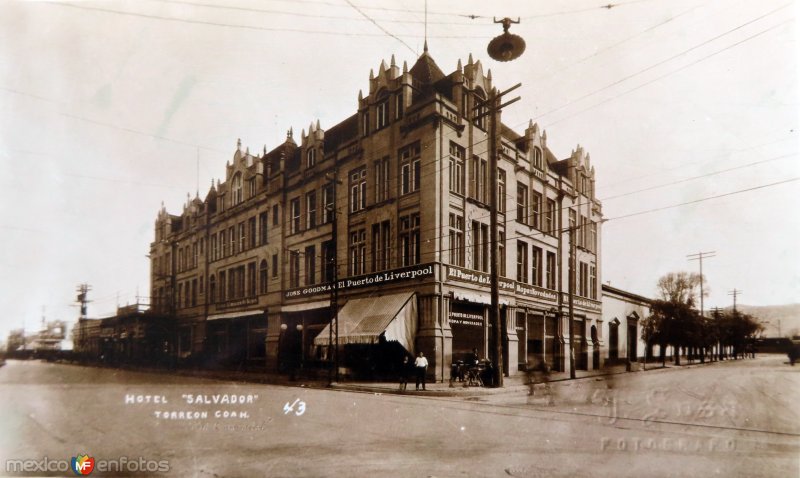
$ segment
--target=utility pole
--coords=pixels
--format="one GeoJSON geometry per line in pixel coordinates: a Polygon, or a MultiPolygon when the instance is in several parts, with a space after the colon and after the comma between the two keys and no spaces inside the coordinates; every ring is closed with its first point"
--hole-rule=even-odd
{"type": "Polygon", "coordinates": [[[730,290],[728,294],[729,295],[733,296],[733,309],[734,313],[736,312],[737,298],[737,296],[743,293],[743,291],[734,288],[731,292],[730,290]]]}
{"type": "Polygon", "coordinates": [[[568,311],[569,321],[568,330],[569,334],[570,362],[570,378],[575,379],[576,377],[574,324],[574,303],[576,267],[575,266],[576,254],[575,235],[579,226],[571,226],[569,229],[569,258],[568,289],[568,311]]]}
{"type": "Polygon", "coordinates": [[[708,258],[715,257],[716,251],[711,251],[707,252],[701,252],[694,254],[687,255],[688,260],[699,260],[700,276],[700,293],[701,317],[704,317],[704,287],[703,264],[703,259],[708,258]]]}
{"type": "Polygon", "coordinates": [[[502,349],[502,340],[505,329],[501,330],[501,326],[499,306],[499,243],[498,220],[498,156],[500,148],[498,133],[502,108],[519,100],[519,96],[505,103],[501,103],[503,96],[520,87],[521,82],[499,94],[496,88],[492,88],[488,100],[477,105],[478,111],[488,104],[488,109],[478,114],[474,119],[478,119],[487,114],[490,122],[489,129],[490,136],[489,141],[490,205],[490,234],[491,238],[490,267],[491,304],[489,313],[490,323],[494,331],[492,348],[490,346],[492,361],[495,365],[494,374],[494,387],[503,387],[503,367],[504,361],[502,349]]]}
{"type": "Polygon", "coordinates": [[[332,184],[332,194],[333,198],[332,207],[332,256],[331,260],[333,264],[332,278],[333,284],[331,292],[331,299],[330,303],[332,322],[329,328],[329,348],[330,354],[329,359],[330,363],[329,372],[329,386],[333,383],[335,374],[335,381],[339,383],[339,335],[338,312],[338,232],[337,225],[338,221],[337,198],[337,185],[339,182],[337,175],[337,170],[335,167],[331,176],[325,174],[332,184]],[[335,346],[334,343],[334,333],[335,335],[335,346]]]}

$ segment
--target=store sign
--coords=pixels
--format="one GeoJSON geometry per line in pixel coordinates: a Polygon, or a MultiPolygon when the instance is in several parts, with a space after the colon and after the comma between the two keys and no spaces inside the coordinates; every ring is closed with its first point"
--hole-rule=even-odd
{"type": "Polygon", "coordinates": [[[217,304],[217,309],[222,310],[224,309],[240,307],[257,304],[259,299],[256,297],[250,297],[241,299],[228,301],[226,302],[217,304]]]}
{"type": "MultiPolygon", "coordinates": [[[[602,309],[601,302],[583,298],[575,296],[573,296],[573,304],[575,307],[591,311],[595,311],[600,312],[602,309]]],[[[569,300],[569,295],[565,293],[561,295],[565,305],[569,300]]]]}
{"type": "MultiPolygon", "coordinates": [[[[338,281],[338,290],[344,290],[370,286],[376,286],[408,280],[418,279],[433,276],[434,272],[433,263],[404,268],[354,277],[338,281]]],[[[333,283],[329,283],[303,288],[290,290],[285,293],[285,298],[289,299],[309,296],[318,294],[329,293],[333,292],[333,283]]]]}
{"type": "Polygon", "coordinates": [[[454,312],[456,311],[450,313],[450,324],[456,324],[461,325],[481,327],[483,326],[484,318],[482,314],[461,312],[454,312]]]}
{"type": "MultiPolygon", "coordinates": [[[[502,278],[498,281],[500,291],[505,291],[546,301],[556,302],[558,298],[557,292],[539,287],[502,278]]],[[[462,281],[489,287],[490,285],[490,275],[482,272],[467,270],[451,266],[447,266],[447,275],[448,279],[462,281]]]]}

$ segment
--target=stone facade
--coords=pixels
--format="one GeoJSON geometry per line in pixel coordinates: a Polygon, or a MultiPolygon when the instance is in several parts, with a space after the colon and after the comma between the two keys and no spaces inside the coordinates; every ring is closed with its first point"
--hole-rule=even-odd
{"type": "MultiPolygon", "coordinates": [[[[568,309],[570,230],[575,231],[575,290],[573,331],[578,369],[592,368],[591,356],[598,345],[590,340],[592,327],[601,327],[600,276],[601,203],[594,196],[595,173],[588,154],[579,146],[561,160],[547,147],[547,134],[532,122],[521,134],[500,123],[499,185],[489,185],[487,117],[477,118],[481,102],[494,87],[491,74],[471,58],[446,76],[426,50],[411,68],[381,62],[377,74],[370,73],[368,93],[359,92],[356,113],[325,131],[317,121],[301,132],[298,145],[290,129],[284,144],[255,156],[238,144],[223,180],[213,184],[204,198],[188,199],[180,216],[159,211],[150,252],[153,307],[175,316],[180,331],[176,348],[182,357],[199,356],[211,361],[279,368],[298,356],[304,365],[324,366],[329,351],[314,346],[314,339],[331,319],[331,285],[335,275],[339,282],[338,307],[352,299],[413,291],[417,302],[416,349],[429,357],[431,379],[448,379],[451,363],[477,347],[481,356],[488,356],[489,252],[489,187],[499,187],[500,298],[507,372],[518,373],[532,354],[539,354],[560,370],[568,370],[570,330],[568,309]]],[[[349,359],[369,361],[375,357],[352,352],[349,359]]]]}

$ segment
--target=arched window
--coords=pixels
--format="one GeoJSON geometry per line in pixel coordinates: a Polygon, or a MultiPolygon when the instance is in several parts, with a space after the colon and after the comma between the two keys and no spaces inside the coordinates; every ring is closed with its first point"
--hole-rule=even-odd
{"type": "Polygon", "coordinates": [[[376,131],[387,126],[389,122],[389,101],[388,94],[386,90],[382,90],[377,94],[376,115],[376,131]]]}
{"type": "Polygon", "coordinates": [[[209,279],[208,281],[209,293],[209,302],[211,303],[215,303],[216,301],[216,280],[214,275],[212,274],[209,279]]]}
{"type": "Polygon", "coordinates": [[[542,150],[538,147],[534,147],[533,152],[533,166],[538,169],[543,169],[543,155],[542,150]]]}
{"type": "Polygon", "coordinates": [[[259,271],[259,294],[267,294],[267,276],[268,266],[266,260],[262,260],[260,264],[259,271]]]}
{"type": "Polygon", "coordinates": [[[232,179],[232,205],[235,205],[241,203],[243,199],[243,190],[242,173],[236,173],[232,179]]]}

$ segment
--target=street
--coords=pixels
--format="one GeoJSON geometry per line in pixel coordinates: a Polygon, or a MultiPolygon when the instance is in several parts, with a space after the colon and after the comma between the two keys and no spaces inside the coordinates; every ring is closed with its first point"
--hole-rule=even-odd
{"type": "Polygon", "coordinates": [[[533,398],[520,390],[466,398],[410,396],[237,383],[167,375],[31,361],[11,361],[0,369],[0,389],[2,393],[0,455],[6,474],[7,459],[64,460],[85,453],[96,459],[168,460],[168,476],[512,476],[516,477],[663,476],[713,476],[784,477],[800,475],[800,367],[790,367],[782,355],[721,363],[617,375],[612,382],[595,378],[553,383],[554,406],[537,390],[533,398]]]}

